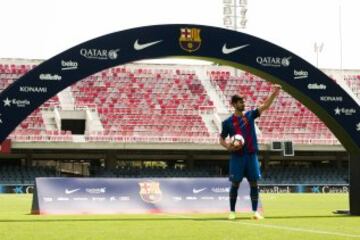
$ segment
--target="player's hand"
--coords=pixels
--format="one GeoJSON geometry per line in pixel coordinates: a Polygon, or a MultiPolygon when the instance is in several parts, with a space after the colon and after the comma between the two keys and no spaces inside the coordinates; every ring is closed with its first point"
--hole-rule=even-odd
{"type": "Polygon", "coordinates": [[[228,148],[227,146],[228,151],[232,152],[241,150],[243,146],[244,145],[240,144],[236,146],[232,144],[228,144],[228,148]]]}
{"type": "Polygon", "coordinates": [[[273,92],[277,95],[279,94],[281,89],[281,85],[277,84],[275,84],[271,87],[273,88],[273,92]]]}

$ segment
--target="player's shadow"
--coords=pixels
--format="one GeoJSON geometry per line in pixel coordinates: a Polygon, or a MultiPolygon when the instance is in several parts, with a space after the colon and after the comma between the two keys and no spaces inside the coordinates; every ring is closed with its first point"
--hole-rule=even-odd
{"type": "MultiPolygon", "coordinates": [[[[66,219],[53,218],[49,219],[39,218],[33,219],[35,218],[29,219],[0,219],[0,223],[16,223],[37,222],[130,222],[135,221],[133,222],[142,221],[179,221],[200,220],[207,220],[204,218],[186,218],[178,217],[180,218],[174,217],[153,217],[143,218],[135,217],[133,218],[129,217],[119,218],[113,217],[115,218],[88,218],[84,219],[78,218],[64,218],[66,219]]],[[[224,220],[224,218],[218,218],[218,220],[224,220]]],[[[216,220],[214,217],[212,220],[216,220]]]]}
{"type": "MultiPolygon", "coordinates": [[[[130,222],[135,221],[133,222],[140,221],[190,221],[188,220],[195,221],[228,221],[226,216],[222,217],[191,217],[193,216],[186,217],[180,216],[182,217],[159,217],[161,216],[153,217],[128,217],[120,218],[122,217],[106,218],[63,218],[65,219],[57,218],[43,218],[40,215],[39,218],[23,219],[0,219],[0,223],[5,223],[40,222],[97,222],[95,221],[102,222],[130,222]]],[[[358,217],[360,216],[342,215],[307,215],[305,216],[268,216],[264,219],[272,220],[270,219],[310,219],[330,218],[353,217],[358,217]]],[[[244,216],[242,217],[237,217],[236,221],[250,220],[249,217],[244,216]]]]}
{"type": "MultiPolygon", "coordinates": [[[[360,216],[342,215],[308,215],[304,216],[265,216],[265,219],[263,220],[280,219],[313,219],[330,218],[334,218],[353,217],[358,217],[360,216]]],[[[220,218],[213,218],[209,217],[211,218],[195,218],[192,220],[199,221],[211,221],[226,220],[228,219],[220,218]]],[[[242,221],[243,220],[251,220],[250,217],[251,216],[243,216],[239,217],[236,217],[236,220],[242,221]]]]}

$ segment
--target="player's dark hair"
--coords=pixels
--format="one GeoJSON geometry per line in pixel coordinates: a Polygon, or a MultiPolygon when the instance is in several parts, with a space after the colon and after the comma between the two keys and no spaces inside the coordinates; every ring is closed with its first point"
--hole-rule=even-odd
{"type": "Polygon", "coordinates": [[[242,97],[238,95],[233,95],[231,99],[231,104],[235,104],[239,101],[243,101],[244,100],[243,97],[242,97]]]}

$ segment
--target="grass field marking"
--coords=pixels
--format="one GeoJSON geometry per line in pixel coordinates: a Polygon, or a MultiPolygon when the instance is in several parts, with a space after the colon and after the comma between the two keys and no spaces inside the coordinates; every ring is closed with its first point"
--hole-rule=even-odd
{"type": "Polygon", "coordinates": [[[308,233],[312,233],[328,235],[345,237],[358,238],[360,238],[360,235],[352,234],[337,232],[332,232],[320,230],[316,230],[300,228],[284,226],[275,225],[271,224],[253,223],[249,223],[237,221],[228,221],[224,220],[222,221],[218,220],[218,222],[224,222],[238,224],[253,226],[260,227],[270,228],[283,230],[301,232],[308,233]]]}
{"type": "MultiPolygon", "coordinates": [[[[319,234],[336,236],[347,237],[356,238],[360,238],[360,235],[352,234],[337,232],[332,232],[320,230],[316,230],[300,228],[290,227],[286,226],[282,226],[270,224],[263,224],[262,225],[261,220],[256,223],[251,223],[238,221],[224,220],[216,220],[213,222],[218,222],[236,224],[240,224],[250,226],[260,227],[276,229],[290,231],[298,232],[311,233],[319,234]]],[[[192,216],[177,215],[165,214],[161,214],[167,216],[185,218],[190,220],[195,218],[196,219],[198,217],[192,216]]]]}

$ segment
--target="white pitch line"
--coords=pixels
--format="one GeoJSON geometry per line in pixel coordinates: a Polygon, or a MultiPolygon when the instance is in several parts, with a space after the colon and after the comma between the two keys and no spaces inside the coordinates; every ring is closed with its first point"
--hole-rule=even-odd
{"type": "MultiPolygon", "coordinates": [[[[243,222],[239,221],[223,220],[216,220],[213,222],[218,222],[236,224],[240,224],[244,225],[260,227],[276,229],[283,230],[298,232],[312,233],[319,234],[336,236],[347,237],[356,238],[360,238],[360,235],[343,233],[339,232],[334,232],[318,230],[315,230],[300,228],[291,227],[274,225],[270,224],[252,223],[243,222]]],[[[161,214],[167,216],[185,218],[190,220],[199,217],[191,217],[187,216],[179,215],[161,214]]]]}
{"type": "Polygon", "coordinates": [[[260,227],[270,228],[298,232],[303,232],[312,233],[329,235],[345,237],[360,238],[360,235],[350,234],[338,232],[332,232],[319,230],[315,230],[300,228],[291,227],[274,225],[270,224],[263,224],[259,223],[255,224],[256,223],[249,223],[236,221],[234,222],[228,221],[222,220],[224,221],[219,221],[217,222],[222,222],[238,224],[253,226],[260,227]]]}

